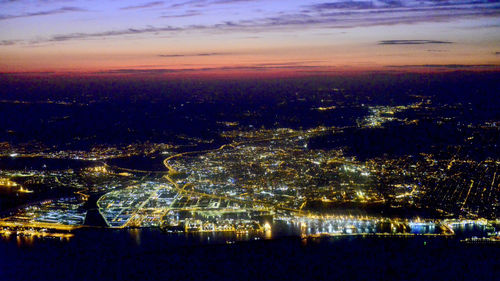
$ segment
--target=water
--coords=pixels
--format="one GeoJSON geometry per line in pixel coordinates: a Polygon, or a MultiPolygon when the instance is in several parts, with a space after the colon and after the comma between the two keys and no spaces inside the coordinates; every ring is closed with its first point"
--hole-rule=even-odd
{"type": "Polygon", "coordinates": [[[21,171],[27,171],[28,174],[31,171],[55,171],[67,169],[73,169],[75,170],[87,167],[95,164],[95,162],[89,161],[69,159],[62,159],[39,157],[0,157],[0,169],[4,170],[21,171]]]}
{"type": "Polygon", "coordinates": [[[494,280],[500,272],[500,247],[461,244],[456,239],[423,237],[409,238],[327,238],[303,240],[297,237],[279,237],[272,240],[257,240],[237,241],[233,244],[222,243],[227,237],[174,234],[167,234],[153,230],[113,230],[84,229],[69,241],[49,240],[35,241],[31,244],[18,244],[16,238],[0,242],[0,280],[159,280],[233,280],[237,279],[272,280],[294,279],[383,280],[391,279],[402,280],[494,280]]]}

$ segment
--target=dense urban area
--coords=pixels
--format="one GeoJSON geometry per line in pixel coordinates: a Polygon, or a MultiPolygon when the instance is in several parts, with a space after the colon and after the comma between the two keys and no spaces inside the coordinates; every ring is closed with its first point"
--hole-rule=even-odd
{"type": "MultiPolygon", "coordinates": [[[[499,240],[500,188],[500,161],[498,157],[499,121],[494,118],[465,122],[463,117],[470,111],[470,104],[457,103],[437,103],[429,96],[411,95],[412,103],[385,105],[333,102],[336,95],[347,96],[342,88],[318,89],[319,102],[309,107],[307,115],[328,114],[339,111],[353,122],[335,125],[325,123],[307,128],[292,126],[259,126],[241,120],[217,121],[219,128],[218,139],[184,135],[175,136],[184,143],[144,141],[125,144],[98,144],[86,149],[66,148],[35,141],[20,143],[0,142],[2,165],[0,172],[0,189],[18,198],[34,198],[3,209],[0,230],[3,238],[32,239],[36,237],[71,239],[76,229],[94,227],[117,228],[156,228],[169,233],[226,232],[245,237],[272,238],[278,225],[286,226],[289,233],[304,237],[327,236],[459,236],[466,242],[495,242],[499,240]]],[[[260,118],[257,111],[246,111],[247,121],[260,118]]],[[[24,104],[19,101],[4,101],[4,106],[24,104]]],[[[305,98],[295,95],[295,103],[308,102],[305,98]]],[[[52,122],[63,122],[71,117],[64,117],[52,122]]],[[[66,102],[49,102],[67,106],[66,102]]],[[[189,106],[189,101],[176,106],[189,106]]],[[[13,130],[6,134],[15,135],[13,130]]]]}

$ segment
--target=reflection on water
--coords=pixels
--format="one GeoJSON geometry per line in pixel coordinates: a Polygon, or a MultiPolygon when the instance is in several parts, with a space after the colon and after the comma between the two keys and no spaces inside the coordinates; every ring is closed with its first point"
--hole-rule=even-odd
{"type": "Polygon", "coordinates": [[[32,247],[38,244],[42,244],[48,241],[54,241],[58,243],[65,243],[69,242],[72,236],[59,236],[46,235],[42,236],[26,235],[4,235],[0,237],[2,241],[7,243],[11,243],[15,241],[17,247],[22,248],[32,247]]]}
{"type": "Polygon", "coordinates": [[[26,229],[8,230],[1,230],[0,240],[8,244],[14,241],[18,247],[29,247],[47,241],[64,242],[85,241],[97,234],[107,237],[110,243],[115,243],[119,241],[125,241],[128,246],[139,247],[160,243],[178,243],[190,245],[195,244],[231,244],[237,242],[278,239],[286,237],[308,237],[331,236],[337,237],[358,236],[410,236],[415,237],[425,235],[455,237],[459,238],[476,236],[485,237],[491,232],[492,226],[481,220],[445,221],[415,221],[397,222],[384,219],[375,220],[357,219],[276,219],[272,223],[264,222],[262,231],[179,233],[168,233],[155,228],[131,228],[127,229],[89,228],[83,228],[64,233],[46,232],[42,230],[38,231],[26,229]]]}
{"type": "Polygon", "coordinates": [[[460,237],[469,236],[483,236],[487,231],[488,226],[486,222],[482,221],[464,220],[460,221],[456,221],[450,222],[450,226],[454,231],[457,236],[462,236],[460,237]]]}
{"type": "Polygon", "coordinates": [[[18,247],[26,246],[30,247],[33,246],[34,240],[33,236],[25,236],[27,237],[16,236],[16,242],[18,247]]]}
{"type": "MultiPolygon", "coordinates": [[[[306,280],[340,279],[345,280],[385,280],[398,269],[403,273],[397,279],[407,280],[408,271],[429,273],[409,280],[450,280],[496,280],[490,276],[478,274],[492,272],[497,264],[498,252],[494,252],[492,247],[469,245],[465,247],[456,240],[437,237],[416,236],[411,239],[397,238],[377,239],[373,236],[361,237],[343,236],[303,239],[299,237],[264,239],[248,242],[241,242],[225,239],[236,239],[236,235],[211,233],[196,234],[166,233],[153,229],[111,229],[89,228],[75,231],[75,237],[64,243],[57,239],[29,239],[11,237],[9,242],[0,241],[0,280],[7,280],[212,280],[222,280],[246,279],[263,280],[262,276],[268,276],[267,280],[296,279],[303,273],[309,278],[299,278],[306,280]],[[474,274],[466,275],[471,268],[478,269],[474,274]],[[351,272],[341,272],[347,268],[356,268],[351,272]],[[463,267],[464,274],[456,274],[463,267]],[[362,272],[362,276],[351,275],[362,272]],[[136,243],[140,236],[140,246],[136,243]]],[[[239,234],[239,239],[246,239],[252,235],[239,234]]]]}
{"type": "Polygon", "coordinates": [[[342,235],[435,235],[464,237],[476,236],[483,237],[495,231],[494,223],[482,219],[474,220],[423,220],[418,219],[414,220],[396,220],[384,218],[366,218],[346,217],[316,218],[303,217],[299,218],[281,218],[273,223],[273,229],[278,228],[284,233],[291,235],[311,236],[312,235],[332,235],[330,236],[342,235]]]}
{"type": "Polygon", "coordinates": [[[129,229],[128,231],[130,235],[134,240],[136,244],[136,245],[140,246],[141,244],[141,229],[137,228],[131,228],[133,229],[129,229]]]}

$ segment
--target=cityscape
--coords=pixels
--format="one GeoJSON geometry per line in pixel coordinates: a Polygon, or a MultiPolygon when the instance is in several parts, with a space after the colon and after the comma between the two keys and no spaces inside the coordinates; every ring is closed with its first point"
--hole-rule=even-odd
{"type": "Polygon", "coordinates": [[[500,280],[500,0],[148,0],[0,0],[0,281],[45,280],[393,280],[500,280]]]}
{"type": "MultiPolygon", "coordinates": [[[[1,187],[17,194],[32,193],[42,186],[63,189],[68,193],[65,197],[44,200],[7,213],[0,221],[3,237],[15,236],[21,239],[36,237],[51,237],[68,238],[73,236],[73,230],[84,227],[133,228],[156,228],[166,232],[187,233],[214,232],[227,232],[271,239],[273,224],[285,224],[291,233],[305,238],[318,236],[389,235],[402,235],[455,236],[457,231],[463,242],[478,241],[499,241],[499,159],[490,157],[480,160],[474,160],[459,153],[469,148],[482,130],[492,132],[498,140],[498,121],[492,120],[477,124],[462,124],[459,130],[464,130],[463,143],[436,153],[432,151],[396,157],[378,157],[363,159],[350,155],[345,147],[327,150],[319,148],[321,139],[345,135],[353,130],[370,131],[391,126],[415,127],[420,123],[431,121],[440,124],[453,122],[455,118],[428,115],[437,109],[428,98],[412,104],[393,106],[364,106],[367,113],[364,117],[356,119],[353,126],[318,126],[306,130],[286,128],[241,130],[235,129],[224,130],[220,135],[228,141],[217,148],[176,153],[174,144],[152,143],[130,145],[123,147],[95,147],[88,151],[65,151],[12,146],[5,142],[2,151],[3,157],[12,161],[23,159],[80,161],[86,163],[79,168],[48,170],[46,164],[42,164],[41,169],[2,169],[1,187]],[[146,170],[121,166],[109,160],[139,156],[160,155],[157,161],[162,163],[163,170],[146,170]],[[92,204],[102,218],[101,222],[92,222],[87,216],[92,204]],[[470,235],[464,234],[464,228],[474,229],[470,235]],[[411,119],[405,114],[412,111],[411,119]]],[[[331,106],[311,108],[320,112],[337,109],[331,106]]],[[[458,105],[448,105],[440,110],[451,111],[458,105]]],[[[234,127],[239,125],[235,122],[224,126],[234,127]]]]}

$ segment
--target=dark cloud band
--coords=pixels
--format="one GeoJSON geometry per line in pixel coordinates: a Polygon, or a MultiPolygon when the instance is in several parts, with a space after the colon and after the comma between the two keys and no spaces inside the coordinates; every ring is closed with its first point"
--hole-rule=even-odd
{"type": "Polygon", "coordinates": [[[500,64],[425,64],[421,65],[389,65],[385,67],[394,68],[429,68],[450,69],[479,69],[477,68],[486,69],[500,69],[500,64]]]}
{"type": "Polygon", "coordinates": [[[415,45],[434,44],[450,44],[454,43],[449,41],[429,40],[383,40],[378,42],[379,45],[415,45]]]}
{"type": "Polygon", "coordinates": [[[6,20],[18,18],[22,18],[39,16],[43,16],[59,14],[73,12],[84,12],[88,10],[76,7],[61,7],[63,8],[54,9],[50,10],[42,11],[12,15],[0,15],[0,20],[6,20]]]}
{"type": "Polygon", "coordinates": [[[170,58],[174,57],[202,57],[213,56],[217,56],[230,55],[230,53],[199,53],[197,54],[161,54],[157,56],[162,57],[170,58]]]}
{"type": "Polygon", "coordinates": [[[163,5],[165,3],[162,1],[153,1],[155,2],[150,2],[138,5],[128,6],[120,8],[122,10],[127,10],[142,9],[154,7],[163,5]]]}

